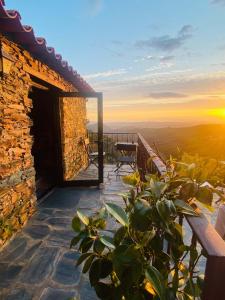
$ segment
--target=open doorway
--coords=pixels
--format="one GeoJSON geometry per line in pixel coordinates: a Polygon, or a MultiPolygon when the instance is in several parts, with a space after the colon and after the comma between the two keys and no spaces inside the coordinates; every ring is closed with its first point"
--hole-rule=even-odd
{"type": "Polygon", "coordinates": [[[45,88],[41,88],[33,86],[29,94],[29,98],[32,99],[33,107],[30,116],[34,125],[31,128],[31,134],[33,138],[32,154],[34,158],[34,164],[36,175],[36,193],[38,199],[44,195],[48,191],[57,184],[58,180],[58,173],[59,171],[57,167],[58,163],[57,156],[57,133],[55,121],[56,97],[53,91],[47,87],[45,88]]]}

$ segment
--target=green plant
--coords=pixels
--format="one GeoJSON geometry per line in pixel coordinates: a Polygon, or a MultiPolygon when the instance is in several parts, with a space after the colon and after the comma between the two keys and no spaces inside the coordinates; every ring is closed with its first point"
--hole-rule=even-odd
{"type": "Polygon", "coordinates": [[[83,273],[89,272],[89,279],[99,298],[106,300],[142,300],[153,299],[170,300],[174,299],[185,300],[196,299],[201,293],[203,278],[196,270],[196,266],[202,253],[198,252],[195,244],[186,245],[183,240],[183,229],[180,220],[186,215],[198,216],[200,212],[197,206],[198,201],[210,208],[212,202],[213,194],[216,190],[210,186],[203,186],[203,180],[208,179],[199,173],[196,164],[178,163],[170,159],[167,173],[162,176],[152,175],[146,176],[146,181],[142,182],[138,173],[123,177],[124,182],[131,186],[129,192],[121,195],[124,201],[124,208],[108,202],[98,213],[88,217],[79,210],[71,223],[76,235],[71,242],[71,247],[78,244],[81,254],[78,260],[77,265],[83,264],[83,273]],[[114,232],[105,230],[107,222],[110,218],[116,219],[118,226],[114,232]]]}

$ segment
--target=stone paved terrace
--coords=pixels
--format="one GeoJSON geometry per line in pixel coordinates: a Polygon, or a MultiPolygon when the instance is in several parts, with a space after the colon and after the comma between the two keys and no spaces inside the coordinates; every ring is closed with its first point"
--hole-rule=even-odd
{"type": "MultiPolygon", "coordinates": [[[[71,228],[71,221],[77,208],[85,213],[90,214],[100,207],[104,201],[108,201],[121,202],[121,198],[117,194],[128,189],[121,181],[119,176],[115,176],[113,170],[116,167],[112,165],[106,165],[104,170],[105,172],[105,182],[102,189],[94,188],[56,188],[39,204],[37,212],[30,220],[21,232],[20,231],[0,253],[0,300],[66,300],[70,299],[87,300],[97,300],[96,295],[89,285],[86,275],[82,275],[80,267],[75,267],[78,256],[78,252],[69,249],[70,241],[74,234],[71,228]]],[[[129,171],[127,166],[124,171],[129,171]]]]}

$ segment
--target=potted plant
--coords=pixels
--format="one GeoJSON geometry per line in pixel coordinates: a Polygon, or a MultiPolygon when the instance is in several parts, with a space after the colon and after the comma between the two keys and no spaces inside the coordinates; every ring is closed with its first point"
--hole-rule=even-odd
{"type": "MultiPolygon", "coordinates": [[[[167,173],[162,176],[154,174],[145,176],[145,182],[141,181],[139,172],[123,177],[124,182],[130,186],[130,191],[121,195],[125,205],[121,207],[113,203],[106,203],[100,211],[89,217],[78,210],[72,222],[72,226],[76,234],[71,243],[71,247],[77,245],[81,253],[77,263],[79,265],[83,263],[83,273],[89,272],[90,285],[94,287],[99,299],[110,300],[142,300],[153,299],[170,300],[175,299],[184,300],[195,299],[200,296],[204,277],[196,271],[196,265],[203,253],[199,252],[195,244],[184,244],[182,218],[186,215],[197,216],[201,213],[197,205],[199,201],[210,210],[213,198],[213,193],[218,191],[211,185],[204,185],[205,180],[209,180],[215,168],[214,161],[208,161],[201,165],[197,163],[177,162],[169,160],[167,173]],[[107,223],[112,217],[118,224],[114,230],[105,231],[107,223]]],[[[222,195],[218,192],[221,199],[222,195]]]]}

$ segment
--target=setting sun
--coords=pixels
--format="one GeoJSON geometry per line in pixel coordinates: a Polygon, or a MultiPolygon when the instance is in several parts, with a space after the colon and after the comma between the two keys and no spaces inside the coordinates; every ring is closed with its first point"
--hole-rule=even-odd
{"type": "Polygon", "coordinates": [[[217,108],[219,109],[214,109],[210,111],[210,114],[217,117],[221,118],[225,118],[225,108],[217,108]]]}

